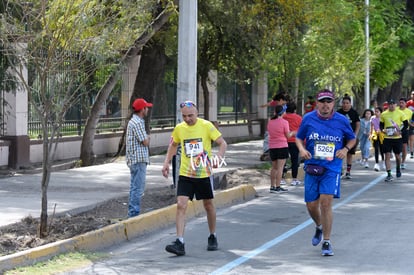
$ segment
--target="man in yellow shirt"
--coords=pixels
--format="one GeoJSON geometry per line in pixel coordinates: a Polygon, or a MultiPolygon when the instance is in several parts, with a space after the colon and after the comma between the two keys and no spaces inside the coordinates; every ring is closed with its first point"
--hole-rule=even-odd
{"type": "Polygon", "coordinates": [[[169,171],[169,164],[172,158],[176,153],[178,145],[181,145],[181,153],[180,168],[177,189],[177,200],[176,227],[177,239],[171,244],[166,246],[166,251],[180,256],[185,255],[184,238],[185,217],[188,201],[193,199],[195,195],[197,200],[203,200],[203,204],[207,214],[207,218],[210,234],[208,238],[207,251],[217,250],[218,246],[216,234],[216,211],[213,202],[214,195],[213,190],[212,168],[225,164],[224,159],[224,155],[227,145],[221,134],[212,123],[204,119],[198,118],[198,110],[196,104],[190,101],[187,101],[180,104],[182,114],[183,122],[177,125],[172,132],[172,139],[167,152],[162,171],[164,177],[168,177],[169,171]],[[212,156],[211,151],[212,141],[216,142],[219,146],[217,156],[212,156]]]}
{"type": "MultiPolygon", "coordinates": [[[[401,132],[402,136],[402,153],[401,166],[400,164],[401,169],[405,169],[406,168],[405,163],[408,151],[409,135],[409,129],[407,128],[406,130],[401,132]]],[[[411,125],[411,121],[412,115],[413,113],[411,109],[407,108],[407,99],[403,97],[399,99],[399,105],[398,109],[404,113],[409,125],[410,127],[411,125]]]]}
{"type": "Polygon", "coordinates": [[[387,173],[386,182],[391,182],[393,179],[391,172],[391,160],[390,162],[391,152],[394,153],[396,161],[396,174],[397,178],[401,177],[401,170],[400,170],[402,146],[403,142],[401,133],[408,128],[408,122],[406,117],[403,112],[396,108],[396,102],[392,99],[388,102],[389,106],[387,110],[381,113],[380,120],[380,128],[384,133],[384,143],[385,161],[387,173]]]}

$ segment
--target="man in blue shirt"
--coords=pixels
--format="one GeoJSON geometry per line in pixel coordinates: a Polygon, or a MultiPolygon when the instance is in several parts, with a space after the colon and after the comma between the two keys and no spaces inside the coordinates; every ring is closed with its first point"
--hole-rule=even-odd
{"type": "Polygon", "coordinates": [[[154,105],[141,98],[138,98],[133,102],[132,107],[134,113],[127,126],[126,143],[126,158],[127,164],[130,169],[131,178],[128,211],[128,218],[139,215],[140,211],[140,202],[144,192],[145,187],[146,169],[149,162],[149,150],[150,136],[146,133],[144,117],[148,114],[148,107],[152,107],[154,105]]]}
{"type": "Polygon", "coordinates": [[[333,92],[329,90],[320,90],[317,95],[317,109],[304,115],[302,122],[296,136],[296,141],[300,154],[301,158],[305,159],[304,167],[305,171],[305,200],[308,211],[316,226],[316,231],[311,243],[316,247],[321,241],[323,235],[322,256],[334,256],[330,240],[333,218],[332,204],[334,198],[340,198],[340,181],[342,165],[342,160],[347,157],[347,153],[355,144],[356,138],[349,122],[346,117],[334,111],[335,99],[333,92]]]}

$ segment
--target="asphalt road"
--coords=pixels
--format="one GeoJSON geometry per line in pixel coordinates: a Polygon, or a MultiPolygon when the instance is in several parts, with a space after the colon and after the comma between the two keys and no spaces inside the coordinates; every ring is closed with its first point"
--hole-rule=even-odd
{"type": "Polygon", "coordinates": [[[217,231],[219,246],[219,251],[206,251],[208,232],[205,216],[195,218],[187,222],[185,238],[186,244],[186,256],[177,257],[164,251],[165,246],[175,239],[175,226],[171,226],[104,250],[108,257],[89,266],[66,274],[250,274],[412,274],[414,269],[414,239],[412,235],[414,228],[414,203],[412,197],[414,190],[414,160],[408,160],[408,168],[403,171],[403,177],[391,183],[384,183],[385,173],[362,168],[355,163],[352,180],[342,180],[342,198],[335,200],[333,233],[331,238],[335,255],[331,257],[321,257],[321,246],[313,247],[310,242],[314,232],[314,226],[307,213],[303,200],[303,186],[288,187],[290,192],[282,194],[270,194],[267,186],[258,189],[258,197],[248,202],[219,210],[217,214],[217,231]]]}

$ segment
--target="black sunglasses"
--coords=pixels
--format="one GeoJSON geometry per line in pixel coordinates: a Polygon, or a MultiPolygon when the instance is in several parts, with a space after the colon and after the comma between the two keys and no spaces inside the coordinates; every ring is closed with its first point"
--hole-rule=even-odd
{"type": "Polygon", "coordinates": [[[182,108],[186,106],[189,107],[198,107],[191,101],[186,101],[179,104],[180,108],[182,108]]]}
{"type": "Polygon", "coordinates": [[[333,99],[329,99],[327,98],[328,99],[325,99],[317,100],[322,103],[332,103],[333,101],[333,99]]]}

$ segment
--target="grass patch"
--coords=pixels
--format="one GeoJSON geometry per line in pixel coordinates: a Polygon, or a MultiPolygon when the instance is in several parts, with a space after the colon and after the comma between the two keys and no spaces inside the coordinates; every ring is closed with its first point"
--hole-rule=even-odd
{"type": "Polygon", "coordinates": [[[258,168],[256,169],[263,170],[267,170],[271,168],[272,166],[271,162],[270,161],[268,162],[264,162],[256,167],[258,168]]]}
{"type": "Polygon", "coordinates": [[[73,252],[56,256],[49,260],[42,262],[37,263],[31,266],[25,267],[21,267],[8,271],[4,273],[5,275],[28,274],[40,274],[44,275],[55,274],[69,271],[80,268],[85,267],[100,259],[107,257],[107,255],[102,253],[76,252],[73,252]]]}
{"type": "Polygon", "coordinates": [[[234,110],[233,111],[233,106],[220,106],[220,108],[219,112],[222,113],[233,112],[234,110]]]}

